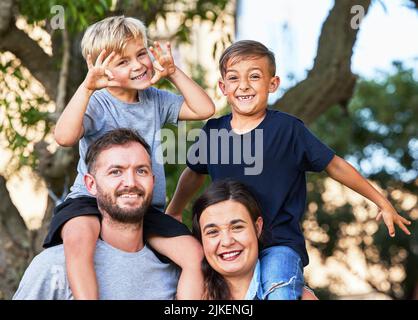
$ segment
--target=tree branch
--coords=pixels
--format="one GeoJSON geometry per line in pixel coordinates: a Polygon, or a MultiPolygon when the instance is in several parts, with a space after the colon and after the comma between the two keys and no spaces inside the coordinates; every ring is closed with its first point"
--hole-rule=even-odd
{"type": "Polygon", "coordinates": [[[59,115],[62,113],[65,107],[66,103],[67,83],[69,70],[70,60],[70,41],[68,33],[66,29],[62,30],[63,40],[63,48],[62,65],[59,76],[59,80],[57,92],[56,105],[56,109],[55,113],[59,115]]]}
{"type": "Polygon", "coordinates": [[[30,233],[25,224],[17,209],[12,202],[8,191],[6,187],[6,180],[0,174],[0,263],[0,299],[10,299],[17,287],[22,273],[26,267],[28,262],[32,255],[30,240],[30,233]]]}
{"type": "Polygon", "coordinates": [[[14,1],[12,0],[4,0],[0,1],[0,35],[3,35],[9,28],[12,23],[13,19],[13,10],[14,1]]]}
{"type": "Polygon", "coordinates": [[[31,39],[25,32],[19,29],[13,24],[0,40],[0,51],[11,51],[15,56],[21,60],[23,66],[25,66],[37,80],[41,82],[50,98],[54,100],[57,92],[58,72],[53,58],[47,55],[38,44],[35,40],[31,39]]]}
{"type": "MultiPolygon", "coordinates": [[[[272,106],[285,112],[291,113],[299,117],[307,123],[311,122],[328,109],[337,104],[346,105],[352,95],[356,81],[356,77],[351,71],[351,60],[353,48],[359,28],[352,28],[351,21],[354,16],[351,12],[351,8],[354,3],[350,0],[340,0],[335,2],[334,6],[323,25],[318,45],[317,55],[312,70],[309,72],[308,77],[286,92],[281,99],[280,99],[272,106]]],[[[367,13],[371,0],[360,0],[355,3],[361,5],[367,13]]]]}

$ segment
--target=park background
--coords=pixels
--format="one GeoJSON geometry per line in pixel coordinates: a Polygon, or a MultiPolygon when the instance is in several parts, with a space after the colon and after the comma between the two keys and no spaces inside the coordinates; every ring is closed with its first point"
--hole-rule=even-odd
{"type": "MultiPolygon", "coordinates": [[[[52,135],[53,126],[68,101],[86,74],[86,67],[80,52],[80,41],[86,26],[107,16],[121,14],[140,18],[149,28],[149,39],[172,42],[175,62],[207,90],[216,103],[218,117],[228,112],[226,101],[217,88],[218,73],[217,62],[221,53],[231,42],[242,39],[254,39],[264,43],[275,52],[282,84],[278,93],[270,97],[270,107],[292,114],[302,119],[314,133],[352,164],[388,197],[400,214],[412,220],[410,237],[397,230],[396,238],[390,238],[384,225],[375,223],[377,209],[373,204],[320,174],[308,174],[308,203],[305,218],[302,224],[311,261],[305,272],[307,282],[322,299],[418,299],[418,247],[416,222],[418,218],[418,43],[416,33],[418,29],[418,1],[406,0],[234,0],[102,0],[98,1],[0,0],[0,299],[10,299],[27,265],[40,250],[54,206],[64,197],[76,174],[77,148],[60,148],[54,141],[52,135]]],[[[184,165],[166,165],[167,187],[167,201],[171,198],[184,165]]],[[[200,128],[204,122],[188,122],[187,129],[200,128]]],[[[174,90],[168,81],[161,81],[158,87],[174,90]]],[[[190,206],[182,218],[190,226],[190,206]]]]}

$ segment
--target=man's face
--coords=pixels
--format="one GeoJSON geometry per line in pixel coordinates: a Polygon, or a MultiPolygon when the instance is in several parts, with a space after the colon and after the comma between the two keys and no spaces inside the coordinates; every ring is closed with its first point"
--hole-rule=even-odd
{"type": "Polygon", "coordinates": [[[113,75],[115,81],[119,82],[123,88],[128,89],[141,90],[145,89],[151,85],[150,81],[153,75],[153,65],[151,59],[145,46],[142,38],[136,38],[128,41],[126,45],[123,53],[114,55],[109,65],[109,68],[113,75]]]}
{"type": "Polygon", "coordinates": [[[104,211],[113,219],[123,223],[138,224],[142,222],[143,216],[151,201],[154,184],[154,177],[152,173],[150,158],[143,146],[135,142],[131,142],[121,146],[113,146],[99,154],[93,169],[93,175],[89,174],[85,176],[85,182],[89,192],[96,196],[98,203],[99,209],[104,211]]]}
{"type": "Polygon", "coordinates": [[[258,115],[260,113],[264,113],[267,106],[269,93],[276,91],[280,82],[279,77],[270,75],[269,62],[267,57],[259,58],[246,58],[234,64],[232,59],[227,63],[226,70],[222,80],[218,83],[222,92],[227,98],[228,102],[231,106],[233,114],[235,113],[246,116],[258,115]]]}

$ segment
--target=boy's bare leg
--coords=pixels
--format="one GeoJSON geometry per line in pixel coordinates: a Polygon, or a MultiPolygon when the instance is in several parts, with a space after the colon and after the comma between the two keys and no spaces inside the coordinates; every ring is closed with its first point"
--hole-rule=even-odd
{"type": "Polygon", "coordinates": [[[193,236],[186,235],[184,236],[172,237],[168,238],[155,236],[148,238],[150,245],[161,254],[168,257],[182,269],[177,288],[177,300],[197,300],[202,299],[203,295],[204,285],[203,275],[201,267],[201,263],[203,259],[203,251],[201,245],[193,236]]]}
{"type": "Polygon", "coordinates": [[[96,243],[100,232],[100,223],[97,216],[86,215],[73,218],[64,224],[61,234],[63,240],[68,280],[74,299],[81,300],[91,300],[99,298],[98,291],[98,287],[94,265],[94,255],[96,247],[96,243]]]}

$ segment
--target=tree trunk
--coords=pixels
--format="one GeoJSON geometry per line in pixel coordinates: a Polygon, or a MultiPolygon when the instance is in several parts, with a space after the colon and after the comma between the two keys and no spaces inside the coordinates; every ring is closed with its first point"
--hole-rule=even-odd
{"type": "Polygon", "coordinates": [[[4,177],[0,175],[0,264],[0,299],[10,299],[15,291],[23,273],[34,253],[31,244],[31,235],[17,209],[12,202],[10,198],[9,193],[6,187],[6,181],[4,177]]]}
{"type": "MultiPolygon", "coordinates": [[[[351,13],[351,9],[354,4],[351,0],[337,0],[335,4],[323,25],[319,40],[317,54],[312,70],[309,72],[308,77],[286,92],[272,107],[282,111],[293,114],[301,119],[308,124],[312,122],[320,115],[333,106],[339,104],[345,106],[352,96],[357,77],[351,71],[351,60],[353,48],[357,35],[358,29],[352,28],[351,24],[354,14],[351,13]]],[[[359,0],[355,4],[360,5],[364,8],[366,14],[370,4],[370,0],[359,0]]]]}

